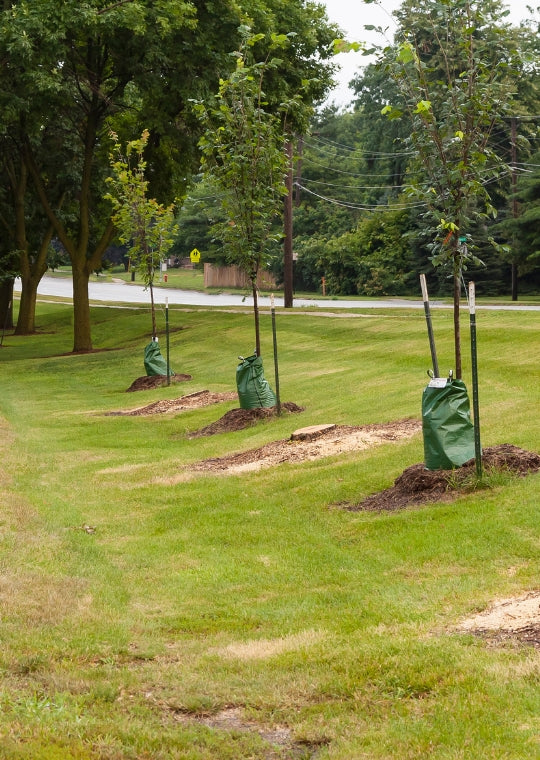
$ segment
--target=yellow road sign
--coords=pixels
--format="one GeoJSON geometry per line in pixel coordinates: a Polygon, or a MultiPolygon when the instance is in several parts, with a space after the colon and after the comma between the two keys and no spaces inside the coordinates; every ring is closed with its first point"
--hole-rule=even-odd
{"type": "Polygon", "coordinates": [[[194,248],[190,253],[190,261],[193,263],[198,263],[200,260],[201,255],[198,249],[194,248]]]}

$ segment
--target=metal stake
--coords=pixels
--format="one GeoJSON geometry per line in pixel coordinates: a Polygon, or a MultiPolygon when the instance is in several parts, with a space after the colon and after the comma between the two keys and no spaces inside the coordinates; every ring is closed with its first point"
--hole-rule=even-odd
{"type": "Polygon", "coordinates": [[[469,301],[470,323],[471,345],[472,371],[473,415],[474,413],[474,433],[475,455],[476,473],[479,478],[482,474],[482,452],[480,436],[480,424],[479,411],[478,388],[477,346],[476,335],[475,282],[469,282],[469,301]]]}
{"type": "Polygon", "coordinates": [[[276,407],[278,416],[281,415],[281,408],[279,384],[278,356],[277,347],[277,343],[276,326],[275,315],[274,294],[272,293],[270,297],[272,324],[273,340],[274,362],[275,375],[276,395],[276,407]]]}
{"type": "Polygon", "coordinates": [[[420,274],[420,280],[425,313],[430,347],[434,376],[439,378],[439,370],[436,352],[434,337],[431,318],[430,308],[427,287],[425,274],[420,274]]]}
{"type": "Polygon", "coordinates": [[[167,374],[167,385],[170,386],[170,378],[169,349],[169,317],[168,300],[168,296],[165,299],[165,306],[166,328],[166,352],[167,374]]]}

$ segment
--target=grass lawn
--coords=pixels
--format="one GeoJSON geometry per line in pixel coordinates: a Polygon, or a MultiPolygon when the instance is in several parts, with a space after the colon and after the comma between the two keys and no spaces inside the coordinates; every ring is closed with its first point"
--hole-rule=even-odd
{"type": "MultiPolygon", "coordinates": [[[[144,416],[107,416],[106,412],[130,409],[206,389],[218,392],[234,390],[237,356],[253,350],[251,312],[170,308],[171,368],[193,380],[133,394],[125,391],[144,372],[143,353],[149,330],[148,309],[92,308],[94,353],[72,356],[72,309],[67,303],[38,305],[39,334],[27,338],[6,334],[0,353],[0,760],[406,760],[522,760],[540,757],[540,649],[509,642],[498,646],[454,629],[460,621],[495,601],[540,589],[540,477],[503,478],[497,485],[447,501],[390,513],[348,512],[338,506],[389,486],[405,467],[423,460],[422,436],[325,459],[235,475],[190,473],[190,464],[288,437],[295,428],[321,423],[361,425],[418,416],[430,360],[422,310],[368,310],[330,316],[277,312],[281,398],[306,408],[302,414],[270,419],[243,431],[190,440],[187,434],[211,423],[239,404],[230,402],[179,413],[144,416]]],[[[479,311],[477,317],[483,446],[508,443],[539,452],[540,312],[479,311]]],[[[433,319],[441,369],[452,367],[452,312],[435,311],[433,319]]],[[[274,386],[270,315],[262,315],[262,338],[266,377],[274,386]]],[[[465,381],[471,386],[467,317],[463,318],[465,381]]]]}

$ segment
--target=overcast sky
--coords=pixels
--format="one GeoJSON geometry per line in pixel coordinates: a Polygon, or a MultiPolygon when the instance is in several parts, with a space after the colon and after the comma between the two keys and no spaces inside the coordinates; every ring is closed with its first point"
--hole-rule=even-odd
{"type": "MultiPolygon", "coordinates": [[[[381,40],[371,32],[366,32],[363,26],[371,24],[378,26],[388,27],[391,37],[392,23],[391,12],[401,5],[401,0],[382,0],[383,11],[375,4],[367,4],[360,0],[317,0],[326,6],[328,15],[330,20],[338,24],[344,30],[349,41],[373,42],[381,40]]],[[[339,85],[330,95],[327,102],[333,102],[341,106],[346,105],[352,100],[352,93],[348,88],[348,83],[355,74],[358,68],[366,63],[368,59],[359,53],[346,53],[336,56],[336,61],[341,67],[341,71],[335,76],[339,81],[339,85]]],[[[535,0],[505,0],[504,5],[510,9],[509,20],[513,23],[518,24],[520,20],[528,17],[527,5],[537,6],[535,0]]]]}

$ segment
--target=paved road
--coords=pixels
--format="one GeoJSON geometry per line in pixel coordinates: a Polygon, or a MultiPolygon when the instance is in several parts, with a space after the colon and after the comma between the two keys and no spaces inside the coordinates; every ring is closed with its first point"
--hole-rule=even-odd
{"type": "MultiPolygon", "coordinates": [[[[156,304],[164,304],[167,297],[169,305],[206,306],[252,306],[253,301],[252,297],[239,294],[209,294],[202,292],[157,287],[153,290],[156,304]]],[[[112,303],[149,304],[149,293],[143,286],[118,280],[114,282],[89,282],[89,296],[92,301],[112,303]]],[[[386,299],[373,299],[362,301],[340,299],[333,300],[294,298],[294,306],[298,308],[314,307],[329,309],[338,309],[423,308],[422,300],[409,300],[396,298],[386,299]]],[[[54,296],[72,298],[73,293],[71,277],[59,278],[44,276],[38,288],[38,295],[54,296]]],[[[540,305],[520,305],[506,304],[504,305],[487,305],[477,306],[478,309],[499,310],[540,311],[540,305]]],[[[432,308],[451,308],[451,304],[434,301],[429,303],[432,308]]],[[[263,307],[270,307],[270,298],[261,296],[258,303],[263,307]]],[[[275,307],[283,306],[283,296],[275,296],[275,307]]],[[[16,281],[15,290],[20,292],[20,281],[16,281]]]]}

